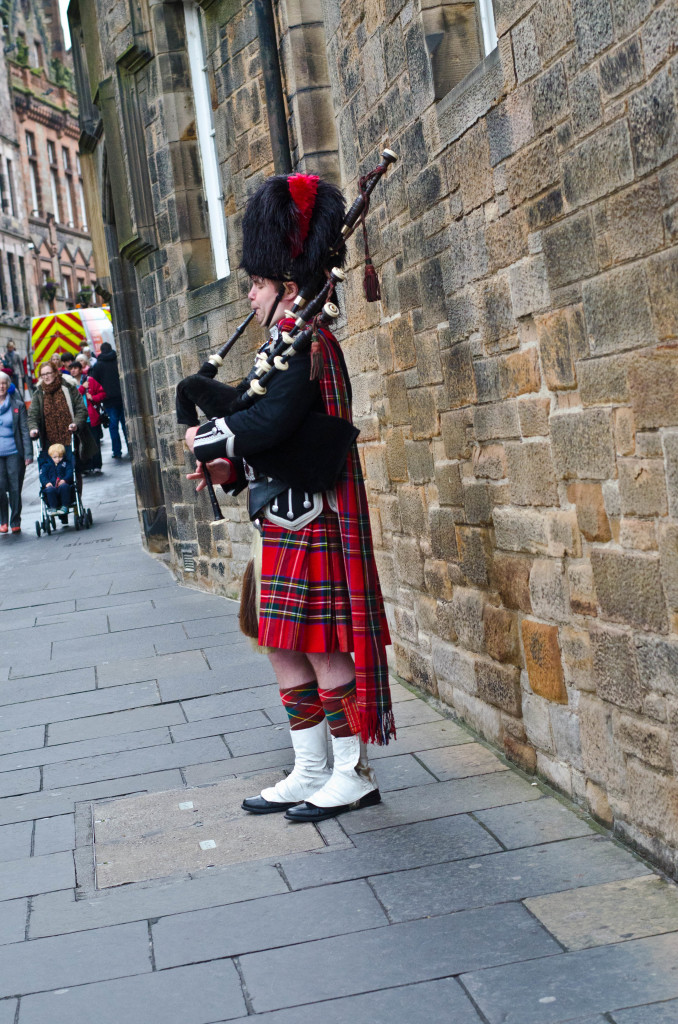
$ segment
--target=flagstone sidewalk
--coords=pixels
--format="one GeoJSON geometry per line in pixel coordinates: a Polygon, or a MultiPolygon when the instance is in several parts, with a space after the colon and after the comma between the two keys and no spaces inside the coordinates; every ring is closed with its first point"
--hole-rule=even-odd
{"type": "Polygon", "coordinates": [[[288,734],[270,667],[238,633],[235,603],[178,585],[164,565],[141,549],[129,463],[106,460],[104,476],[85,482],[85,504],[93,509],[94,527],[78,534],[70,527],[38,540],[33,532],[37,490],[31,474],[25,487],[24,534],[0,541],[0,1024],[219,1024],[252,1016],[264,1024],[557,1024],[676,1024],[678,1020],[678,890],[571,807],[511,767],[439,707],[395,684],[397,743],[372,751],[384,802],[315,827],[241,813],[240,801],[292,763],[288,734]]]}

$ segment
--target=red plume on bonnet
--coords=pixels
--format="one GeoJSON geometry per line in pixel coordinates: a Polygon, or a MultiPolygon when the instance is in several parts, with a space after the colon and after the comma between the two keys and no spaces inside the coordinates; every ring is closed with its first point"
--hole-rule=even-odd
{"type": "Polygon", "coordinates": [[[298,235],[296,239],[291,239],[291,254],[294,259],[302,252],[308,234],[310,223],[315,205],[318,188],[319,177],[315,175],[298,174],[288,176],[288,185],[291,196],[298,211],[298,235]]]}

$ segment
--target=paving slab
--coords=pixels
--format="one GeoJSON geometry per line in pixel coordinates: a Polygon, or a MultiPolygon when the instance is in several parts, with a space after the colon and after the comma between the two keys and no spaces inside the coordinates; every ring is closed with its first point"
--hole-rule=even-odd
{"type": "Polygon", "coordinates": [[[561,948],[519,905],[505,905],[387,927],[244,956],[239,962],[255,1013],[374,990],[375,983],[385,988],[455,975],[466,970],[475,970],[524,958],[554,954],[561,948]],[[299,972],[299,962],[313,964],[313,971],[299,972]],[[288,983],[293,976],[294,986],[288,983]]]}
{"type": "Polygon", "coordinates": [[[419,821],[501,805],[512,804],[536,799],[541,795],[538,789],[534,788],[513,773],[495,773],[489,776],[438,783],[391,794],[388,800],[377,806],[355,811],[345,818],[343,826],[349,834],[419,821]]]}
{"type": "Polygon", "coordinates": [[[182,700],[182,707],[188,721],[198,721],[247,711],[258,710],[271,706],[279,699],[278,690],[272,685],[246,689],[240,689],[231,693],[219,693],[213,696],[200,697],[195,699],[182,700]]]}
{"type": "Polygon", "coordinates": [[[98,646],[101,641],[101,637],[108,634],[108,623],[106,615],[101,613],[93,613],[89,616],[79,616],[75,614],[67,618],[65,623],[50,623],[17,629],[3,636],[3,646],[10,651],[48,642],[54,642],[57,647],[66,643],[81,644],[84,638],[90,639],[90,646],[98,646]]]}
{"type": "Polygon", "coordinates": [[[456,779],[509,770],[508,765],[504,764],[495,753],[478,743],[471,742],[457,746],[443,747],[432,750],[418,751],[417,756],[421,763],[441,781],[456,779]]]}
{"type": "Polygon", "coordinates": [[[415,984],[410,986],[376,991],[356,996],[352,996],[256,1015],[261,1024],[331,1024],[430,1024],[479,1024],[480,1018],[458,983],[452,977],[440,980],[415,984]]]}
{"type": "Polygon", "coordinates": [[[407,753],[411,753],[456,744],[463,744],[472,742],[473,738],[469,733],[450,720],[443,718],[418,725],[408,726],[398,730],[397,740],[385,747],[374,746],[371,751],[371,760],[407,753]]]}
{"type": "Polygon", "coordinates": [[[678,934],[672,933],[538,959],[523,963],[464,974],[461,981],[490,1024],[553,1024],[587,1014],[610,1011],[678,997],[678,934]]]}
{"type": "Polygon", "coordinates": [[[384,794],[403,789],[420,786],[435,784],[437,780],[419,761],[414,755],[404,754],[380,760],[378,767],[375,772],[380,792],[384,794]]]}
{"type": "Polygon", "coordinates": [[[475,817],[491,831],[506,848],[513,849],[594,834],[594,830],[588,822],[565,806],[557,799],[542,796],[535,787],[538,797],[535,801],[518,805],[481,809],[475,812],[475,817]]]}
{"type": "Polygon", "coordinates": [[[155,682],[149,681],[144,683],[125,684],[105,690],[98,689],[81,693],[77,695],[56,697],[0,708],[0,731],[19,729],[29,726],[42,725],[116,711],[161,703],[155,682]]]}
{"type": "Polygon", "coordinates": [[[208,785],[234,776],[243,777],[260,773],[269,769],[277,768],[276,780],[282,777],[282,769],[293,769],[293,760],[291,748],[287,748],[230,759],[226,761],[187,766],[183,772],[188,787],[208,785]]]}
{"type": "Polygon", "coordinates": [[[650,1005],[615,1011],[610,1017],[614,1024],[675,1024],[678,1019],[678,999],[650,1005]]]}
{"type": "Polygon", "coordinates": [[[183,619],[182,624],[187,637],[194,638],[225,633],[229,634],[239,630],[239,620],[236,608],[229,614],[224,614],[223,611],[213,617],[188,620],[183,619]]]}
{"type": "Polygon", "coordinates": [[[30,938],[42,937],[149,919],[157,919],[167,916],[251,900],[288,891],[286,884],[274,866],[260,861],[231,865],[204,872],[188,879],[145,882],[108,890],[86,899],[76,901],[72,892],[64,891],[44,894],[33,898],[29,930],[30,938]]]}
{"type": "Polygon", "coordinates": [[[210,736],[229,734],[251,728],[256,728],[270,724],[263,711],[255,711],[191,723],[185,723],[182,715],[182,724],[173,725],[170,730],[173,740],[178,742],[210,736]]]}
{"type": "Polygon", "coordinates": [[[482,856],[501,851],[499,844],[467,814],[449,817],[360,834],[353,837],[355,848],[334,851],[330,850],[304,857],[286,858],[280,864],[292,888],[302,888],[386,872],[405,870],[410,867],[482,856]]]}
{"type": "Polygon", "coordinates": [[[443,720],[444,716],[437,710],[429,705],[424,700],[416,699],[415,700],[403,701],[397,703],[394,710],[396,725],[399,729],[405,727],[443,720]]]}
{"type": "Polygon", "coordinates": [[[142,682],[147,680],[206,671],[206,663],[199,651],[190,651],[171,657],[167,656],[157,657],[153,654],[146,657],[118,658],[106,661],[103,657],[97,664],[97,677],[99,687],[118,687],[122,682],[126,684],[142,682]]]}
{"type": "Polygon", "coordinates": [[[160,968],[290,945],[295,943],[382,927],[388,922],[386,916],[365,881],[352,881],[340,884],[263,898],[256,901],[165,918],[151,927],[156,965],[160,968]]]}
{"type": "Polygon", "coordinates": [[[0,798],[5,797],[9,797],[38,791],[41,787],[41,776],[39,767],[30,769],[11,771],[7,771],[0,775],[0,798]]]}
{"type": "Polygon", "coordinates": [[[268,725],[261,727],[228,734],[225,741],[233,756],[243,756],[249,754],[263,753],[272,750],[291,748],[290,730],[288,726],[282,725],[268,725]]]}
{"type": "Polygon", "coordinates": [[[571,890],[525,900],[525,905],[567,949],[574,950],[678,930],[678,885],[652,874],[647,876],[571,890]]]}
{"type": "Polygon", "coordinates": [[[202,665],[203,671],[169,678],[159,678],[158,682],[163,701],[184,700],[256,687],[275,685],[275,679],[270,664],[259,657],[254,657],[243,650],[239,654],[237,660],[224,665],[223,670],[205,671],[206,665],[202,665]]]}
{"type": "Polygon", "coordinates": [[[111,981],[81,986],[23,998],[18,1024],[90,1024],[95,1020],[100,1024],[149,1024],[150,1019],[167,1024],[211,1024],[219,1015],[224,1021],[246,1015],[247,1009],[242,993],[238,973],[232,962],[224,961],[210,964],[201,964],[111,981]]]}
{"type": "Polygon", "coordinates": [[[0,945],[2,945],[24,941],[28,914],[28,899],[16,899],[0,903],[0,945]]]}
{"type": "Polygon", "coordinates": [[[125,776],[137,775],[182,767],[186,765],[227,759],[231,756],[223,740],[217,736],[179,743],[165,743],[119,753],[99,755],[46,766],[43,770],[44,788],[56,789],[125,776]]]}
{"type": "Polygon", "coordinates": [[[75,882],[73,856],[65,851],[48,855],[31,857],[4,862],[0,874],[0,901],[47,892],[51,890],[66,889],[74,886],[75,882]]]}
{"type": "MultiPolygon", "coordinates": [[[[75,602],[76,610],[80,612],[129,606],[132,600],[136,600],[136,596],[126,593],[106,594],[101,596],[77,598],[75,602]]],[[[166,592],[173,593],[177,583],[170,577],[166,580],[157,577],[153,589],[146,590],[138,594],[138,604],[149,604],[166,592]]]]}
{"type": "MultiPolygon", "coordinates": [[[[186,722],[180,704],[163,704],[138,708],[127,711],[116,712],[50,724],[47,729],[47,745],[52,746],[122,734],[137,733],[165,726],[171,726],[186,722]]],[[[4,734],[0,733],[0,744],[4,734]]],[[[187,736],[183,738],[199,738],[187,736]]]]}
{"type": "Polygon", "coordinates": [[[63,851],[68,851],[75,848],[75,836],[74,815],[70,814],[38,819],[35,823],[35,829],[33,855],[40,856],[63,851]]]}
{"type": "Polygon", "coordinates": [[[372,880],[375,891],[393,920],[400,921],[512,900],[521,900],[529,896],[647,874],[650,870],[631,854],[601,837],[569,840],[515,851],[502,852],[460,863],[433,865],[379,877],[372,880]]]}
{"type": "Polygon", "coordinates": [[[0,732],[0,755],[3,755],[20,751],[28,750],[43,746],[45,741],[45,727],[41,725],[13,731],[0,732]]]}
{"type": "Polygon", "coordinates": [[[0,862],[17,860],[24,857],[30,857],[31,851],[33,828],[32,822],[21,822],[0,827],[0,862]]]}
{"type": "Polygon", "coordinates": [[[161,727],[155,729],[108,736],[62,744],[47,746],[0,757],[0,773],[24,767],[49,765],[73,761],[86,757],[172,743],[168,727],[161,727]]]}
{"type": "Polygon", "coordinates": [[[137,923],[14,944],[0,947],[0,996],[25,995],[36,992],[145,973],[151,970],[147,927],[145,923],[137,923]]]}
{"type": "Polygon", "coordinates": [[[0,1024],[15,1024],[16,1014],[18,1003],[17,999],[8,999],[6,1000],[0,1000],[0,1024]]]}

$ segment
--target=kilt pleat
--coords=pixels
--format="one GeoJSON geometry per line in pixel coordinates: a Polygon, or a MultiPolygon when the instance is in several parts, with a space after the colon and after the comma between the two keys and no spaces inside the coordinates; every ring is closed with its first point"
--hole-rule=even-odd
{"type": "Polygon", "coordinates": [[[322,513],[308,525],[297,531],[290,531],[267,520],[263,521],[261,596],[258,644],[262,646],[313,653],[349,652],[353,650],[353,641],[350,602],[338,518],[326,505],[322,513]]]}

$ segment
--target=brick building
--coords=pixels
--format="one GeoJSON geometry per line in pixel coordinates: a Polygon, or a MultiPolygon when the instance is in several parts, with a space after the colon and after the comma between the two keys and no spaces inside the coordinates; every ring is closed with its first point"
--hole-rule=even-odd
{"type": "MultiPolygon", "coordinates": [[[[208,506],[183,479],[188,463],[173,413],[174,385],[222,342],[247,311],[247,282],[237,267],[242,213],[248,193],[273,170],[320,170],[354,196],[358,175],[374,165],[384,144],[400,152],[400,162],[376,191],[368,227],[382,288],[382,302],[367,306],[361,294],[360,245],[353,243],[340,334],[351,372],[381,575],[393,631],[393,671],[436,695],[525,769],[537,772],[678,875],[678,156],[676,0],[408,0],[213,0],[70,2],[83,131],[107,249],[134,441],[139,506],[148,543],[160,547],[166,535],[177,573],[223,593],[236,594],[250,539],[243,503],[227,498],[225,525],[211,526],[208,506]]],[[[259,336],[253,330],[237,347],[222,377],[238,379],[259,336]]]]}
{"type": "MultiPolygon", "coordinates": [[[[89,230],[79,151],[78,101],[75,93],[70,53],[65,50],[57,0],[42,0],[38,3],[23,3],[14,0],[2,6],[6,57],[13,117],[2,123],[12,124],[17,153],[13,170],[17,205],[21,205],[29,239],[23,256],[26,290],[20,305],[25,325],[30,326],[30,317],[49,311],[72,308],[86,297],[88,303],[98,301],[94,291],[96,276],[89,230]],[[42,292],[47,281],[56,283],[56,295],[52,303],[42,292]]],[[[20,349],[25,352],[26,333],[24,329],[20,349]]]]}

